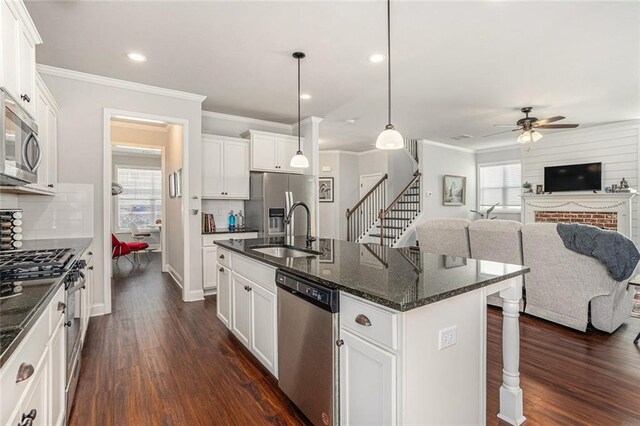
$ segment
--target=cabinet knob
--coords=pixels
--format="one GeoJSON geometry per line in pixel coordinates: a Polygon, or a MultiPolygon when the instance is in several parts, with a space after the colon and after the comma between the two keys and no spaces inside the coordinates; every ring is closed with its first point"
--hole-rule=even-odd
{"type": "Polygon", "coordinates": [[[35,420],[35,419],[37,416],[37,410],[35,409],[31,409],[28,414],[22,414],[22,419],[23,421],[27,419],[35,420]]]}
{"type": "Polygon", "coordinates": [[[92,256],[93,254],[90,250],[88,253],[89,256],[92,256]]]}
{"type": "Polygon", "coordinates": [[[244,289],[248,292],[249,292],[253,289],[249,286],[244,286],[244,289]]]}
{"type": "Polygon", "coordinates": [[[54,188],[54,184],[48,184],[47,186],[50,188],[54,188]]]}
{"type": "Polygon", "coordinates": [[[220,267],[219,270],[219,272],[224,272],[224,268],[220,267]]]}
{"type": "Polygon", "coordinates": [[[24,102],[25,101],[29,103],[30,102],[30,98],[27,94],[23,94],[22,96],[21,94],[21,98],[24,102]]]}
{"type": "Polygon", "coordinates": [[[360,314],[356,316],[355,321],[358,324],[364,326],[371,326],[372,324],[368,317],[367,316],[363,314],[360,314]]]}
{"type": "Polygon", "coordinates": [[[63,302],[59,302],[57,308],[58,311],[64,311],[66,308],[66,304],[63,302]]]}
{"type": "Polygon", "coordinates": [[[72,324],[72,322],[70,321],[68,321],[64,323],[65,328],[66,327],[70,327],[72,324]]]}
{"type": "Polygon", "coordinates": [[[94,266],[89,266],[88,269],[90,270],[94,270],[94,266]]]}
{"type": "Polygon", "coordinates": [[[336,341],[336,345],[339,347],[343,346],[344,345],[344,341],[341,339],[340,339],[336,341]]]}
{"type": "Polygon", "coordinates": [[[224,257],[225,259],[224,254],[220,254],[219,257],[220,259],[224,259],[224,257]]]}
{"type": "Polygon", "coordinates": [[[23,362],[20,366],[19,365],[18,372],[16,378],[16,383],[19,383],[25,380],[26,380],[32,376],[34,372],[34,368],[33,365],[29,364],[23,362]]]}

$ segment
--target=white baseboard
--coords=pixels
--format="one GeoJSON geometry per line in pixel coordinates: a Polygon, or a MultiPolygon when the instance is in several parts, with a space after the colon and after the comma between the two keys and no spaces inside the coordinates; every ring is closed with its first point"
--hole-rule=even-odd
{"type": "Polygon", "coordinates": [[[105,305],[104,303],[101,303],[97,304],[93,304],[91,308],[90,317],[99,316],[105,315],[105,305]]]}
{"type": "Polygon", "coordinates": [[[204,289],[203,292],[204,296],[216,295],[217,293],[217,288],[215,287],[213,288],[204,289]]]}
{"type": "Polygon", "coordinates": [[[169,265],[167,264],[162,265],[162,269],[161,267],[162,272],[164,272],[168,273],[169,271],[169,265]]]}
{"type": "Polygon", "coordinates": [[[183,287],[183,281],[182,277],[171,265],[167,264],[166,266],[165,264],[167,271],[177,285],[182,289],[183,287]]]}
{"type": "Polygon", "coordinates": [[[189,292],[185,297],[183,294],[183,300],[184,302],[188,302],[199,301],[204,300],[204,293],[202,289],[198,289],[200,290],[196,290],[189,292]]]}

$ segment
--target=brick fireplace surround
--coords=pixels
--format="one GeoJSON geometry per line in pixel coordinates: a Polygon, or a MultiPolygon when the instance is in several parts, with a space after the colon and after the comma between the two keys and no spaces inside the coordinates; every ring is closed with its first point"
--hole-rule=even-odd
{"type": "Polygon", "coordinates": [[[617,212],[604,212],[582,211],[535,211],[535,222],[547,222],[556,223],[560,222],[579,223],[587,224],[599,227],[604,229],[616,231],[618,229],[617,216],[617,212]]]}

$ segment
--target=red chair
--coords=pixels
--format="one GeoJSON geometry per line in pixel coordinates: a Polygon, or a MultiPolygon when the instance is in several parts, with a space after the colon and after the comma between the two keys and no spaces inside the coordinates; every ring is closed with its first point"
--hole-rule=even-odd
{"type": "MultiPolygon", "coordinates": [[[[128,254],[133,253],[135,260],[137,256],[138,263],[140,263],[139,255],[139,251],[145,250],[150,246],[146,243],[142,242],[122,242],[117,239],[113,233],[112,236],[112,258],[116,259],[116,264],[120,257],[124,257],[130,262],[134,265],[136,264],[127,257],[128,254]]],[[[148,257],[150,261],[150,258],[147,252],[148,257]]]]}

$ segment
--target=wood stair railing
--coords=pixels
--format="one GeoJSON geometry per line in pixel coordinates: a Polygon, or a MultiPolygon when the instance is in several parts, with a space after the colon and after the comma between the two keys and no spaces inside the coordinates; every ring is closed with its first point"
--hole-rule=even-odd
{"type": "Polygon", "coordinates": [[[386,187],[385,183],[388,178],[388,174],[385,174],[358,202],[352,209],[347,209],[346,213],[347,225],[347,241],[357,241],[367,233],[375,224],[378,218],[378,212],[386,205],[386,187]]]}
{"type": "Polygon", "coordinates": [[[379,234],[371,234],[370,237],[380,237],[380,245],[392,246],[402,235],[407,228],[419,214],[421,210],[420,193],[421,173],[417,169],[410,182],[391,203],[386,209],[381,209],[378,216],[379,222],[378,226],[379,230],[379,234]]]}

